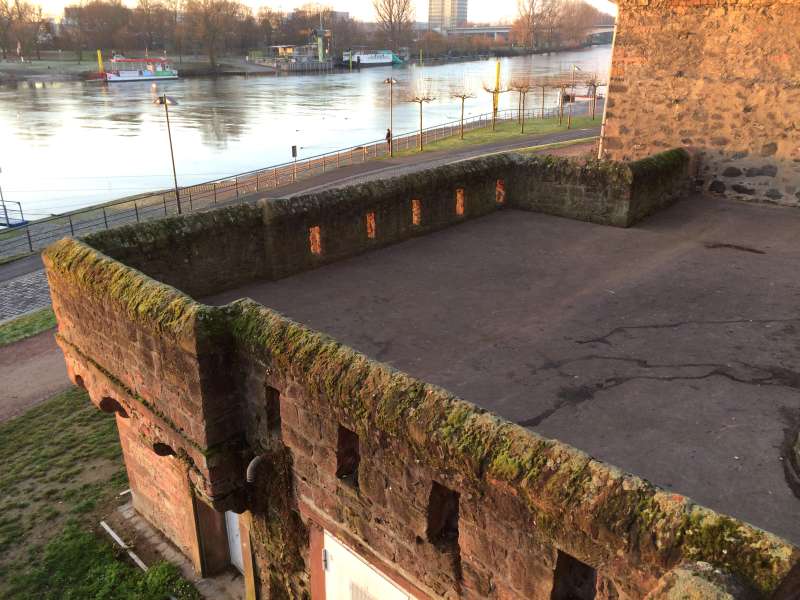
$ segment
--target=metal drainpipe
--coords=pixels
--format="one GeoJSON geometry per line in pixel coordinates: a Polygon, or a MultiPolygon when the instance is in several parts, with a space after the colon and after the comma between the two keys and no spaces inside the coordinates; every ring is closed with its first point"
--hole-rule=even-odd
{"type": "Polygon", "coordinates": [[[251,460],[247,467],[246,474],[246,481],[249,485],[255,482],[256,470],[261,462],[265,459],[264,455],[259,455],[251,460]]]}

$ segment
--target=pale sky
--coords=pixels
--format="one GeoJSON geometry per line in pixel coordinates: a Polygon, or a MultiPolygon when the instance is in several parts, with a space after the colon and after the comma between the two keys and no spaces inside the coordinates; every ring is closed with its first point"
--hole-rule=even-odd
{"type": "MultiPolygon", "coordinates": [[[[516,0],[470,0],[468,6],[468,17],[471,22],[489,22],[512,21],[517,13],[516,0]]],[[[331,5],[336,10],[349,12],[355,18],[366,21],[374,20],[374,13],[371,0],[322,0],[320,4],[331,5]]],[[[309,2],[307,0],[242,0],[255,9],[264,5],[286,11],[290,11],[309,2]]],[[[31,0],[37,4],[41,4],[45,11],[54,16],[61,16],[65,4],[77,3],[77,0],[31,0]]],[[[428,5],[428,0],[416,0],[416,21],[427,21],[428,5]]],[[[605,12],[616,14],[616,5],[606,0],[586,0],[591,4],[605,12]]],[[[135,6],[137,0],[123,0],[128,6],[135,6]]]]}

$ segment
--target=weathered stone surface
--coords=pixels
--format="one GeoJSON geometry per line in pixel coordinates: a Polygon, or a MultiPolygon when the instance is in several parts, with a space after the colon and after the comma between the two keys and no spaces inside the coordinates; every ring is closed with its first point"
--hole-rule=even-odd
{"type": "Polygon", "coordinates": [[[732,576],[712,567],[710,564],[701,562],[682,565],[665,575],[654,590],[647,595],[645,600],[751,600],[756,596],[735,580],[732,576]]]}
{"type": "Polygon", "coordinates": [[[603,143],[604,154],[615,160],[634,160],[665,147],[693,146],[707,171],[703,184],[715,193],[797,206],[800,202],[788,189],[800,183],[792,164],[800,155],[800,130],[797,126],[797,107],[800,103],[800,88],[797,84],[800,61],[797,33],[800,28],[800,4],[790,0],[741,1],[737,0],[618,0],[619,11],[610,78],[608,103],[615,108],[606,118],[603,143]],[[775,177],[780,181],[766,188],[749,186],[734,169],[750,173],[749,177],[775,177]],[[724,182],[747,186],[752,192],[736,191],[730,184],[724,189],[717,183],[722,176],[732,180],[724,182]]]}

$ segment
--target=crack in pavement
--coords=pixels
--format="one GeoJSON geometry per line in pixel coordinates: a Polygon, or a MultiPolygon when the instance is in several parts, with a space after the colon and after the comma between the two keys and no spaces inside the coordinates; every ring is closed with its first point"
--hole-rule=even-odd
{"type": "Polygon", "coordinates": [[[697,325],[701,326],[710,325],[758,324],[800,322],[800,318],[773,319],[740,319],[730,320],[682,321],[673,323],[659,324],[643,325],[621,326],[613,329],[604,335],[594,338],[582,340],[576,340],[576,343],[581,344],[602,343],[610,346],[614,344],[608,338],[619,333],[630,330],[659,329],[673,329],[691,325],[697,325]]]}
{"type": "Polygon", "coordinates": [[[629,362],[643,368],[654,369],[710,368],[707,373],[700,375],[637,375],[610,377],[598,383],[573,387],[562,387],[558,394],[560,401],[553,406],[528,419],[517,421],[518,426],[535,427],[566,406],[576,406],[593,399],[597,392],[609,390],[636,380],[665,381],[697,381],[719,376],[734,382],[746,385],[768,385],[800,390],[800,373],[783,367],[768,365],[754,365],[736,361],[744,369],[764,373],[764,376],[746,378],[736,374],[732,366],[714,363],[652,364],[645,359],[622,357],[607,357],[599,355],[587,355],[571,359],[566,359],[559,361],[548,361],[546,368],[558,370],[559,374],[566,378],[571,376],[561,371],[561,367],[569,364],[591,360],[607,360],[629,362]]]}

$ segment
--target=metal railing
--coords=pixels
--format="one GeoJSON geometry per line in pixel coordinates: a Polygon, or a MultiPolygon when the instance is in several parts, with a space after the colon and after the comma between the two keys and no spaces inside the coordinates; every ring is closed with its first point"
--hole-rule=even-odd
{"type": "MultiPolygon", "coordinates": [[[[354,146],[292,162],[280,164],[190,186],[179,188],[177,196],[175,190],[166,190],[134,196],[30,222],[22,226],[0,230],[0,258],[27,254],[41,249],[65,236],[79,236],[124,225],[160,219],[171,215],[201,211],[250,199],[255,194],[279,188],[341,168],[388,157],[388,144],[383,140],[354,146]]],[[[461,124],[459,120],[408,133],[393,138],[393,149],[396,154],[417,148],[421,134],[423,145],[459,135],[461,124]]],[[[464,132],[488,127],[492,124],[491,112],[464,118],[464,132]]],[[[558,116],[559,108],[525,110],[526,119],[544,118],[558,116]]],[[[520,119],[517,108],[498,111],[497,123],[520,119]]],[[[572,115],[586,113],[587,106],[578,104],[572,115]]]]}

